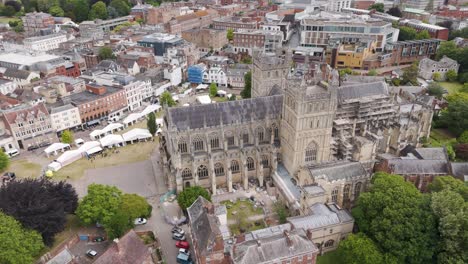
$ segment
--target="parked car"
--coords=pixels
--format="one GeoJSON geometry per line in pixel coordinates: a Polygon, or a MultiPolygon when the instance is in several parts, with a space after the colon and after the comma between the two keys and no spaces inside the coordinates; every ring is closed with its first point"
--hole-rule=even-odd
{"type": "Polygon", "coordinates": [[[175,240],[183,241],[185,240],[185,236],[184,234],[174,233],[173,232],[172,238],[175,240]]]}
{"type": "Polygon", "coordinates": [[[143,218],[138,218],[134,220],[134,225],[143,225],[147,223],[147,219],[143,218]]]}
{"type": "Polygon", "coordinates": [[[185,231],[181,228],[177,226],[174,226],[171,231],[173,232],[171,233],[174,233],[183,234],[181,235],[185,234],[185,231]]]}
{"type": "Polygon", "coordinates": [[[176,243],[176,247],[179,248],[187,249],[188,251],[189,247],[189,243],[186,241],[177,241],[176,243]]]}
{"type": "Polygon", "coordinates": [[[86,257],[87,256],[91,258],[93,258],[97,256],[97,252],[93,250],[89,249],[86,253],[86,257]]]}
{"type": "Polygon", "coordinates": [[[180,253],[190,256],[190,251],[187,249],[183,248],[179,248],[179,253],[180,253]]]}
{"type": "Polygon", "coordinates": [[[105,240],[104,237],[95,237],[93,240],[93,242],[103,242],[105,240]]]}
{"type": "Polygon", "coordinates": [[[181,253],[179,253],[177,257],[177,263],[184,264],[191,264],[193,263],[188,255],[181,253]]]}

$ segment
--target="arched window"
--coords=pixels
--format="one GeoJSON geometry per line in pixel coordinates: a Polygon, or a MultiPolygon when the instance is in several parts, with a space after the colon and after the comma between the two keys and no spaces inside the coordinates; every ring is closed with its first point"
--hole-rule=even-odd
{"type": "Polygon", "coordinates": [[[228,146],[234,146],[235,144],[235,138],[233,134],[231,133],[233,132],[226,132],[225,137],[227,141],[228,146]]]}
{"type": "Polygon", "coordinates": [[[305,162],[315,162],[317,159],[317,145],[313,142],[311,142],[308,146],[305,151],[305,162]]]}
{"type": "Polygon", "coordinates": [[[345,185],[343,192],[343,198],[344,200],[348,200],[350,197],[350,192],[351,186],[352,185],[349,184],[345,185]]]}
{"type": "Polygon", "coordinates": [[[269,161],[268,156],[264,155],[262,155],[262,162],[263,168],[268,168],[269,166],[269,161]]]}
{"type": "Polygon", "coordinates": [[[202,166],[199,166],[197,171],[199,179],[207,178],[208,176],[208,170],[206,166],[204,165],[200,165],[202,166]]]}
{"type": "Polygon", "coordinates": [[[338,189],[339,188],[335,187],[332,192],[331,194],[331,198],[332,202],[336,203],[337,202],[338,194],[338,189]]]}
{"type": "Polygon", "coordinates": [[[358,184],[357,182],[355,186],[354,190],[355,188],[354,195],[354,199],[357,199],[359,196],[361,191],[362,185],[361,181],[360,183],[359,181],[358,184]]]}
{"type": "Polygon", "coordinates": [[[255,169],[254,161],[253,158],[249,157],[247,159],[247,168],[250,172],[251,171],[255,169]]]}
{"type": "Polygon", "coordinates": [[[212,149],[215,149],[220,147],[219,140],[219,138],[217,137],[212,137],[210,140],[210,144],[212,149]]]}
{"type": "Polygon", "coordinates": [[[214,171],[216,176],[223,176],[224,174],[224,168],[222,164],[220,163],[216,163],[214,166],[214,171]]]}
{"type": "Polygon", "coordinates": [[[244,131],[242,136],[243,140],[244,145],[245,144],[248,144],[249,142],[249,136],[248,131],[244,131]]]}
{"type": "Polygon", "coordinates": [[[193,142],[194,150],[196,151],[200,151],[204,150],[204,146],[203,141],[200,137],[196,137],[191,141],[193,142]]]}
{"type": "Polygon", "coordinates": [[[188,151],[187,144],[184,140],[180,140],[182,141],[179,141],[178,146],[179,152],[182,153],[187,153],[188,151]]]}
{"type": "Polygon", "coordinates": [[[240,171],[240,167],[238,161],[234,160],[232,160],[231,163],[231,169],[232,173],[239,173],[240,171]]]}
{"type": "Polygon", "coordinates": [[[192,177],[192,173],[190,169],[189,168],[185,168],[182,172],[182,177],[184,180],[187,179],[191,179],[192,177]]]}
{"type": "Polygon", "coordinates": [[[334,246],[334,240],[328,240],[324,245],[325,249],[326,248],[334,246]]]}

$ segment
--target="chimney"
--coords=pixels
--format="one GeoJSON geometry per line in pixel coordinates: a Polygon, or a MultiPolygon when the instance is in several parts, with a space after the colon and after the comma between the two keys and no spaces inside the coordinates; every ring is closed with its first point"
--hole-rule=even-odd
{"type": "Polygon", "coordinates": [[[293,244],[291,239],[290,236],[289,232],[286,230],[284,230],[283,233],[286,239],[287,244],[291,249],[293,246],[293,244]]]}

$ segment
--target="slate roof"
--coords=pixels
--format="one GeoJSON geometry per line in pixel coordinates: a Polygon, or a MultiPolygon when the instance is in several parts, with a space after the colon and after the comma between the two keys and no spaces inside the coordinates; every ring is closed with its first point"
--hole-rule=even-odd
{"type": "Polygon", "coordinates": [[[342,86],[338,88],[338,98],[339,102],[359,100],[365,97],[385,97],[389,95],[388,91],[387,84],[383,82],[375,82],[371,83],[363,83],[350,85],[342,86]]]}
{"type": "Polygon", "coordinates": [[[406,175],[411,174],[439,174],[437,175],[445,174],[449,174],[447,160],[428,160],[406,159],[394,159],[388,161],[388,164],[394,174],[406,175]]]}
{"type": "Polygon", "coordinates": [[[17,69],[7,68],[3,75],[3,76],[12,78],[23,79],[27,79],[31,73],[31,72],[25,70],[21,70],[17,69]]]}
{"type": "Polygon", "coordinates": [[[275,96],[263,97],[218,103],[209,104],[184,107],[168,108],[168,127],[174,126],[179,131],[202,128],[206,125],[206,127],[214,127],[219,126],[222,124],[233,124],[238,122],[243,123],[271,118],[278,118],[281,114],[283,95],[277,95],[275,96]]]}
{"type": "Polygon", "coordinates": [[[100,257],[96,259],[95,264],[126,264],[130,263],[141,264],[146,264],[153,263],[151,257],[150,252],[148,248],[139,237],[132,229],[126,234],[116,242],[113,243],[100,257]]]}
{"type": "Polygon", "coordinates": [[[310,208],[311,214],[303,216],[291,217],[287,218],[287,221],[293,225],[295,229],[302,228],[306,230],[313,229],[320,229],[325,227],[347,222],[354,221],[354,220],[346,211],[342,209],[338,209],[335,205],[327,205],[320,203],[314,203],[310,208]]]}
{"type": "Polygon", "coordinates": [[[415,151],[422,159],[427,160],[447,160],[447,156],[446,156],[444,148],[440,147],[441,148],[416,148],[415,151]]]}
{"type": "Polygon", "coordinates": [[[197,247],[197,254],[201,255],[205,255],[210,249],[214,245],[216,237],[221,235],[218,222],[216,217],[208,214],[208,207],[212,206],[211,203],[201,196],[199,196],[195,202],[191,206],[187,208],[187,212],[189,217],[189,223],[191,226],[192,241],[196,241],[197,247]]]}
{"type": "Polygon", "coordinates": [[[464,176],[467,175],[468,175],[468,163],[466,162],[456,162],[452,163],[451,164],[451,169],[452,175],[462,180],[464,180],[464,176]]]}
{"type": "Polygon", "coordinates": [[[238,244],[234,247],[233,258],[234,263],[239,264],[250,264],[271,263],[276,260],[314,252],[318,252],[318,250],[314,243],[308,239],[304,230],[302,229],[297,229],[289,232],[289,234],[282,233],[258,239],[246,241],[238,244]]]}
{"type": "Polygon", "coordinates": [[[367,173],[362,164],[358,162],[351,162],[348,161],[344,162],[333,163],[309,167],[309,171],[311,175],[315,178],[324,178],[330,181],[334,181],[346,179],[350,179],[362,176],[367,174],[367,173]]]}

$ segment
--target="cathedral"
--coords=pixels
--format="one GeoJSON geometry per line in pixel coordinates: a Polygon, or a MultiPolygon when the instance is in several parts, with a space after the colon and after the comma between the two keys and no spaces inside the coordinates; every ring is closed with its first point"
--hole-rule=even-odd
{"type": "Polygon", "coordinates": [[[409,95],[398,89],[387,84],[383,78],[348,76],[342,76],[326,64],[306,61],[302,63],[294,62],[290,53],[274,54],[256,53],[253,58],[252,73],[252,98],[227,102],[166,109],[165,124],[161,140],[161,151],[165,172],[172,187],[181,192],[185,187],[196,185],[205,187],[215,195],[219,187],[231,192],[236,185],[248,190],[250,181],[255,180],[261,186],[271,185],[276,187],[283,197],[298,214],[303,214],[316,202],[333,203],[349,208],[360,193],[365,190],[369,182],[377,155],[388,153],[396,154],[407,145],[417,146],[429,136],[433,112],[429,97],[409,95]]]}

